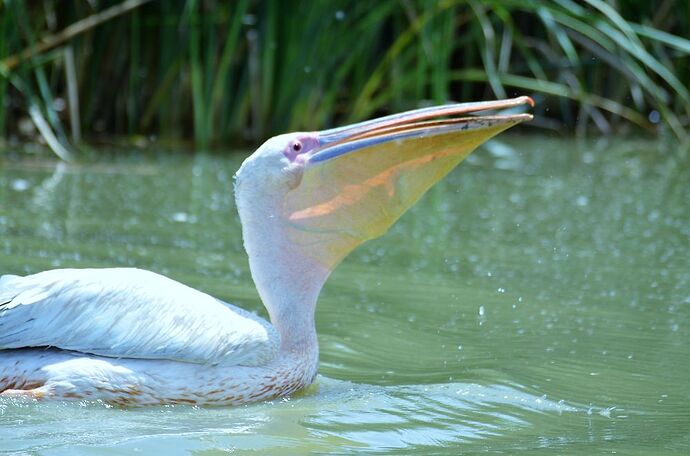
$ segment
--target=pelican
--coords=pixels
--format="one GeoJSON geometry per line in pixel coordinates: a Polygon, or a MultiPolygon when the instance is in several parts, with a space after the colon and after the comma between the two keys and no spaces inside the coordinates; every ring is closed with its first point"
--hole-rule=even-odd
{"type": "Polygon", "coordinates": [[[56,269],[25,276],[5,275],[0,278],[0,396],[63,400],[97,400],[121,406],[167,404],[234,405],[284,396],[305,388],[315,380],[318,362],[318,347],[314,316],[318,296],[327,278],[340,261],[360,244],[383,234],[413,204],[480,144],[511,126],[533,118],[528,113],[480,113],[535,104],[528,96],[505,100],[447,105],[419,109],[330,130],[284,134],[270,139],[244,161],[235,176],[235,195],[251,274],[270,321],[156,273],[134,268],[78,269],[56,269]]]}

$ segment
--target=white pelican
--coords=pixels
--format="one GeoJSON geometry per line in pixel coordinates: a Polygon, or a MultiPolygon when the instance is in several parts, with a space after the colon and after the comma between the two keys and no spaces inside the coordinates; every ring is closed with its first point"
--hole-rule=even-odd
{"type": "Polygon", "coordinates": [[[120,405],[173,404],[238,404],[287,395],[310,385],[315,377],[319,358],[314,316],[317,298],[326,279],[339,262],[358,245],[383,234],[426,191],[484,141],[519,122],[531,119],[531,114],[471,115],[478,112],[534,104],[528,96],[514,99],[430,107],[321,132],[283,134],[268,140],[243,163],[236,175],[235,192],[252,277],[272,322],[153,272],[131,268],[51,270],[24,277],[9,275],[0,277],[0,396],[63,399],[92,399],[120,405]]]}

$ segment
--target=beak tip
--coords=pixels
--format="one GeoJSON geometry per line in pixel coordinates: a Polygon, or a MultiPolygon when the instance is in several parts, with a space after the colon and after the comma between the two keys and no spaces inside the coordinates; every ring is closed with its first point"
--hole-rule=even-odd
{"type": "Polygon", "coordinates": [[[535,107],[535,103],[533,99],[531,97],[527,96],[524,96],[520,97],[521,101],[528,104],[533,108],[535,107]]]}

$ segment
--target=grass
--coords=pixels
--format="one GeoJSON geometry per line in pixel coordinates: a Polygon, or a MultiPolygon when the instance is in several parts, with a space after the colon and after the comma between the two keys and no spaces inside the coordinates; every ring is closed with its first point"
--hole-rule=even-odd
{"type": "Polygon", "coordinates": [[[649,131],[687,141],[690,119],[690,28],[690,7],[687,2],[671,0],[652,2],[588,0],[577,2],[570,0],[390,0],[371,3],[352,0],[263,0],[188,0],[181,2],[134,0],[103,2],[29,2],[6,0],[0,3],[0,104],[0,139],[29,138],[38,134],[66,159],[82,136],[89,140],[105,136],[149,136],[177,140],[192,139],[200,148],[240,142],[255,142],[275,133],[300,129],[316,129],[428,104],[530,94],[538,101],[536,126],[577,134],[649,131]]]}

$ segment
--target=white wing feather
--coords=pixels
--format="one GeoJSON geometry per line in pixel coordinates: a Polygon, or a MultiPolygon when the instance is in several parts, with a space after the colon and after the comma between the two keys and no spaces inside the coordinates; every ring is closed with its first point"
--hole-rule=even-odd
{"type": "Polygon", "coordinates": [[[0,349],[46,346],[111,357],[125,358],[166,359],[193,363],[255,366],[267,363],[277,355],[280,337],[268,322],[242,309],[222,302],[208,295],[158,274],[140,269],[115,268],[111,269],[57,269],[23,277],[7,275],[0,277],[0,349]]]}

